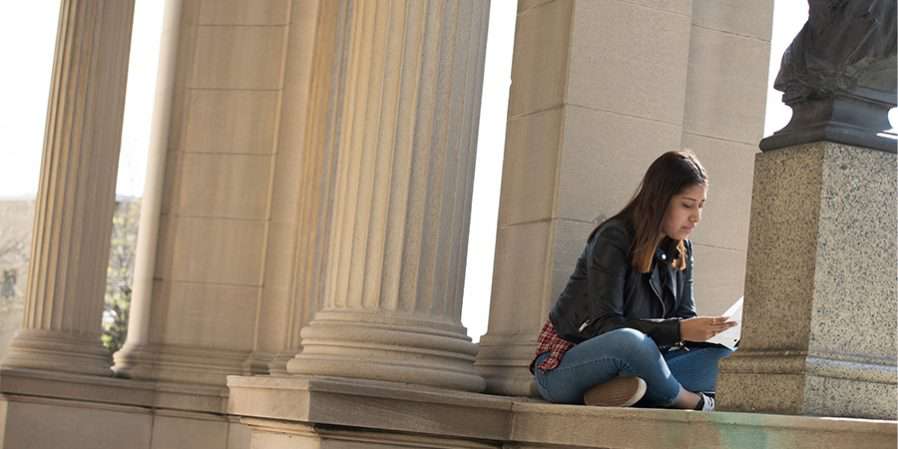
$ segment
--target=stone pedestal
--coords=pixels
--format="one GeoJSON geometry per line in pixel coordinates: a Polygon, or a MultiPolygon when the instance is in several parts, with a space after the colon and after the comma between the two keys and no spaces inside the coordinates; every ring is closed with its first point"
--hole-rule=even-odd
{"type": "Polygon", "coordinates": [[[341,125],[323,308],[301,332],[303,351],[287,364],[288,373],[388,380],[466,390],[483,390],[484,380],[473,371],[475,349],[460,322],[465,260],[489,3],[446,0],[392,2],[356,1],[351,6],[345,89],[345,113],[341,125]]]}
{"type": "Polygon", "coordinates": [[[776,150],[757,155],[756,163],[745,296],[743,338],[740,350],[722,363],[718,395],[722,409],[827,416],[841,416],[895,419],[898,391],[896,368],[896,206],[896,154],[828,142],[821,142],[776,150]]]}
{"type": "Polygon", "coordinates": [[[39,188],[35,209],[35,218],[23,326],[11,343],[2,367],[34,368],[100,375],[111,375],[109,354],[100,344],[101,324],[111,231],[134,1],[66,0],[60,6],[60,15],[39,188]]]}

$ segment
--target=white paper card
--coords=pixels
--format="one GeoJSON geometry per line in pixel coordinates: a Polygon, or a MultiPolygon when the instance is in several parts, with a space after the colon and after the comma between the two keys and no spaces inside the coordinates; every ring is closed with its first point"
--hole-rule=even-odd
{"type": "Polygon", "coordinates": [[[741,297],[722,315],[733,321],[737,321],[737,325],[718,334],[707,341],[707,342],[720,344],[730,349],[734,350],[736,344],[741,337],[743,297],[741,297]]]}

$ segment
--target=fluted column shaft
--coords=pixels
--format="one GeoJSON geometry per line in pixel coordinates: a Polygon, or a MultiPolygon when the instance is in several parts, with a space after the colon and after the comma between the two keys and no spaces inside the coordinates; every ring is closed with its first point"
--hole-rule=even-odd
{"type": "Polygon", "coordinates": [[[288,372],[390,380],[470,390],[482,390],[484,381],[472,371],[475,349],[460,323],[465,258],[489,4],[485,2],[434,0],[430,1],[358,1],[351,4],[349,49],[346,64],[344,116],[341,123],[333,213],[323,308],[302,332],[303,352],[288,364],[288,372]]]}
{"type": "Polygon", "coordinates": [[[109,355],[100,343],[101,324],[109,250],[134,1],[64,0],[61,6],[39,188],[37,199],[23,327],[13,340],[2,366],[49,369],[100,375],[111,374],[109,355]]]}

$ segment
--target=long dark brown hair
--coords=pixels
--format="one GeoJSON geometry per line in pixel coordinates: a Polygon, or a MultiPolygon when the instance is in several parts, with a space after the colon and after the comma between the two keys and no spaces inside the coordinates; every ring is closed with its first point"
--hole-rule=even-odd
{"type": "MultiPolygon", "coordinates": [[[[663,232],[662,223],[672,197],[686,189],[695,185],[709,185],[706,172],[694,153],[688,150],[666,152],[656,159],[648,168],[635,194],[626,206],[612,218],[622,218],[633,227],[635,234],[630,250],[631,264],[634,270],[644,273],[651,271],[651,262],[663,232]]],[[[685,245],[682,239],[674,242],[679,252],[679,257],[672,261],[673,266],[681,270],[686,269],[686,254],[685,245]]]]}

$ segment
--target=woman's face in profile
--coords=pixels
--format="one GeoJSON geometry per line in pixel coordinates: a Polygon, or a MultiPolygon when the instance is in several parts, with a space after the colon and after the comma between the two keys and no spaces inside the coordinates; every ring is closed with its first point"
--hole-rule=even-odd
{"type": "Polygon", "coordinates": [[[674,240],[686,240],[701,219],[702,210],[707,197],[707,185],[703,184],[698,184],[686,188],[672,197],[666,211],[662,224],[662,230],[665,235],[674,240]]]}

